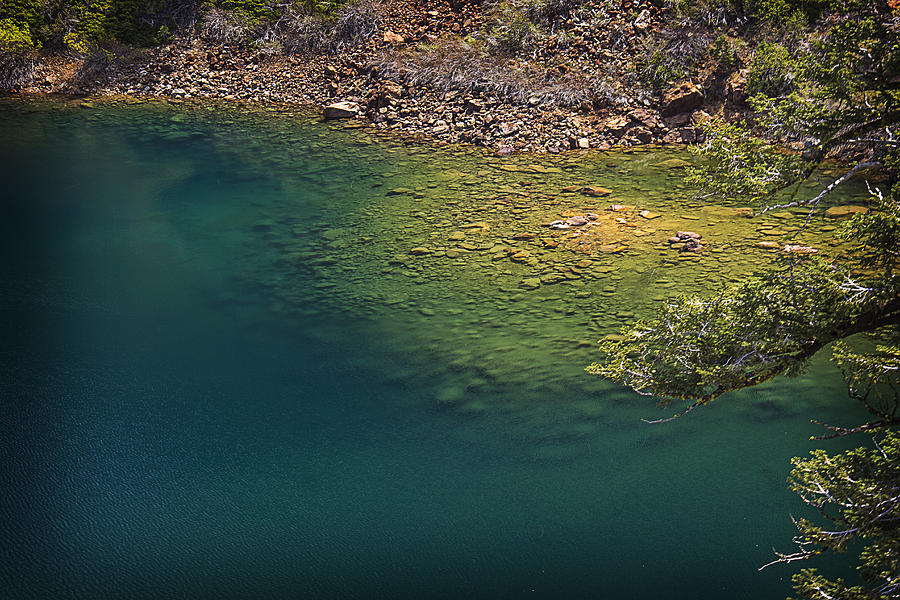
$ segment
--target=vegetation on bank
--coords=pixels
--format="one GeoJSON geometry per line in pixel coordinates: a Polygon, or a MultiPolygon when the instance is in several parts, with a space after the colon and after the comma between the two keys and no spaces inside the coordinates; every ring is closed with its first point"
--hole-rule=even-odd
{"type": "Polygon", "coordinates": [[[772,41],[758,46],[749,83],[757,112],[751,123],[712,122],[700,151],[711,159],[707,167],[693,173],[692,180],[713,194],[756,202],[759,211],[806,205],[813,215],[830,190],[854,176],[873,179],[868,213],[856,215],[843,226],[842,236],[857,243],[856,250],[839,261],[788,253],[769,270],[711,298],[683,297],[665,304],[654,319],[624,328],[621,338],[601,344],[604,360],[588,368],[591,373],[604,375],[667,402],[688,401],[674,419],[728,392],[784,374],[798,374],[813,355],[828,345],[846,380],[849,397],[864,406],[871,419],[859,425],[826,424],[825,438],[853,434],[870,436],[870,445],[835,456],[817,450],[807,459],[795,459],[789,485],[820,514],[819,520],[797,519],[796,551],[779,553],[774,563],[797,562],[829,550],[859,552],[859,582],[832,581],[811,568],[794,575],[795,592],[808,599],[880,600],[900,597],[900,349],[900,87],[900,14],[895,1],[802,2],[795,11],[773,10],[770,27],[779,27],[799,16],[825,19],[820,35],[803,37],[789,51],[772,41]],[[802,184],[834,153],[853,160],[853,167],[820,192],[804,198],[802,184]],[[773,142],[792,144],[800,152],[788,153],[773,142]]]}

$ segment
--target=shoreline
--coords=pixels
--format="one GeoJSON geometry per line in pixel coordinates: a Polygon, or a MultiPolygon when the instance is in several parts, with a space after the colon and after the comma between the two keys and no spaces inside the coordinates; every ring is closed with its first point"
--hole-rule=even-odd
{"type": "Polygon", "coordinates": [[[54,55],[41,56],[31,85],[4,94],[11,96],[63,95],[88,98],[127,98],[179,102],[208,100],[288,107],[322,113],[325,106],[343,102],[355,107],[354,121],[413,140],[429,139],[440,144],[462,144],[480,147],[502,155],[518,152],[555,154],[575,150],[658,145],[681,147],[700,140],[702,134],[697,126],[711,116],[703,109],[712,110],[702,92],[690,82],[683,82],[664,97],[659,107],[626,105],[621,107],[563,107],[532,97],[524,103],[511,103],[486,92],[441,91],[425,85],[414,85],[386,77],[372,64],[372,52],[359,51],[337,55],[320,55],[307,60],[292,56],[266,56],[226,45],[209,43],[196,36],[142,51],[88,79],[83,74],[90,69],[87,60],[54,55]]]}

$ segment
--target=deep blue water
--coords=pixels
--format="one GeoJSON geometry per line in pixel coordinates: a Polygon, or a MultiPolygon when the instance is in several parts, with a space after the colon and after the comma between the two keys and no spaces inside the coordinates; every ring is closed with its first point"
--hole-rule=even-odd
{"type": "MultiPolygon", "coordinates": [[[[0,107],[0,174],[3,180],[0,279],[0,596],[13,599],[198,598],[779,598],[788,595],[791,567],[756,568],[771,559],[771,547],[790,550],[790,513],[805,514],[802,505],[785,487],[790,457],[813,449],[811,418],[854,424],[861,415],[843,396],[839,377],[822,359],[801,379],[779,381],[729,397],[672,424],[649,426],[638,419],[660,415],[648,401],[601,382],[576,386],[583,364],[572,364],[571,375],[538,388],[550,409],[518,406],[536,395],[513,386],[481,392],[491,408],[473,415],[438,409],[427,401],[456,374],[412,360],[426,352],[409,332],[431,327],[426,316],[397,325],[385,317],[342,313],[340,296],[321,306],[302,298],[287,310],[271,290],[280,275],[256,220],[289,203],[299,222],[314,224],[359,211],[368,197],[359,191],[373,171],[397,168],[377,144],[346,153],[356,134],[300,119],[285,125],[294,135],[267,158],[250,144],[257,121],[217,117],[183,135],[169,113],[140,108],[26,110],[15,103],[0,107]],[[568,409],[575,402],[604,404],[608,409],[593,420],[577,420],[568,409]]],[[[424,158],[403,170],[429,168],[424,158]]],[[[836,450],[841,442],[818,444],[836,450]]]]}

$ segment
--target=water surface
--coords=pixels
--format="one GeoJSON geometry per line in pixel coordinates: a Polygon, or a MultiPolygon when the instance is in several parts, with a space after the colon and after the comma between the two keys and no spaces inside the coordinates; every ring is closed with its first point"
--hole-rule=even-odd
{"type": "Polygon", "coordinates": [[[839,253],[832,223],[819,220],[798,234],[801,216],[787,212],[749,220],[735,207],[694,202],[681,183],[683,153],[652,151],[500,159],[458,148],[414,146],[295,114],[147,105],[83,106],[5,101],[0,107],[0,168],[4,182],[0,282],[0,459],[6,470],[0,490],[0,584],[9,598],[625,598],[783,598],[790,590],[788,566],[757,572],[777,548],[790,550],[790,514],[805,514],[803,505],[785,489],[790,457],[820,446],[838,451],[845,442],[810,443],[811,417],[844,425],[865,418],[846,398],[838,373],[820,356],[805,375],[733,394],[672,424],[649,426],[639,419],[665,415],[649,401],[582,371],[596,357],[595,342],[675,295],[713,290],[764,266],[772,257],[754,241],[793,239],[839,253]],[[592,235],[549,231],[546,222],[594,210],[603,217],[592,235]],[[703,233],[707,252],[683,256],[663,241],[675,230],[688,228],[703,233]],[[608,187],[611,196],[595,199],[576,191],[587,184],[608,187]],[[634,205],[635,211],[611,214],[609,204],[634,205]],[[638,208],[660,215],[650,220],[635,215],[638,208]]]}

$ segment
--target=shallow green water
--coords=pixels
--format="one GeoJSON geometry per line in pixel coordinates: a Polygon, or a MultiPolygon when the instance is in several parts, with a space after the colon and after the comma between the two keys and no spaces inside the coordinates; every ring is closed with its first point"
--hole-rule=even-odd
{"type": "MultiPolygon", "coordinates": [[[[784,487],[790,457],[812,449],[810,418],[855,424],[862,416],[845,398],[839,377],[822,356],[806,375],[738,393],[672,424],[648,426],[639,419],[663,415],[646,400],[583,372],[599,340],[675,294],[709,291],[765,265],[772,256],[754,242],[786,239],[803,220],[790,212],[749,220],[733,207],[694,203],[680,184],[683,168],[659,165],[684,154],[656,151],[500,159],[454,148],[415,147],[298,115],[140,105],[100,107],[3,102],[0,106],[4,195],[0,369],[2,461],[10,473],[2,489],[0,585],[15,598],[606,597],[785,597],[791,569],[755,570],[793,535],[788,513],[803,514],[803,507],[784,487]],[[679,254],[663,241],[683,228],[703,233],[706,250],[698,256],[679,254]],[[601,215],[595,226],[553,232],[543,224],[587,211],[601,215]],[[565,187],[606,186],[613,194],[595,199],[565,187]],[[635,205],[636,211],[609,212],[610,204],[635,205]],[[637,208],[660,215],[646,220],[637,208]]],[[[817,220],[796,241],[838,253],[831,222],[817,220]]]]}

